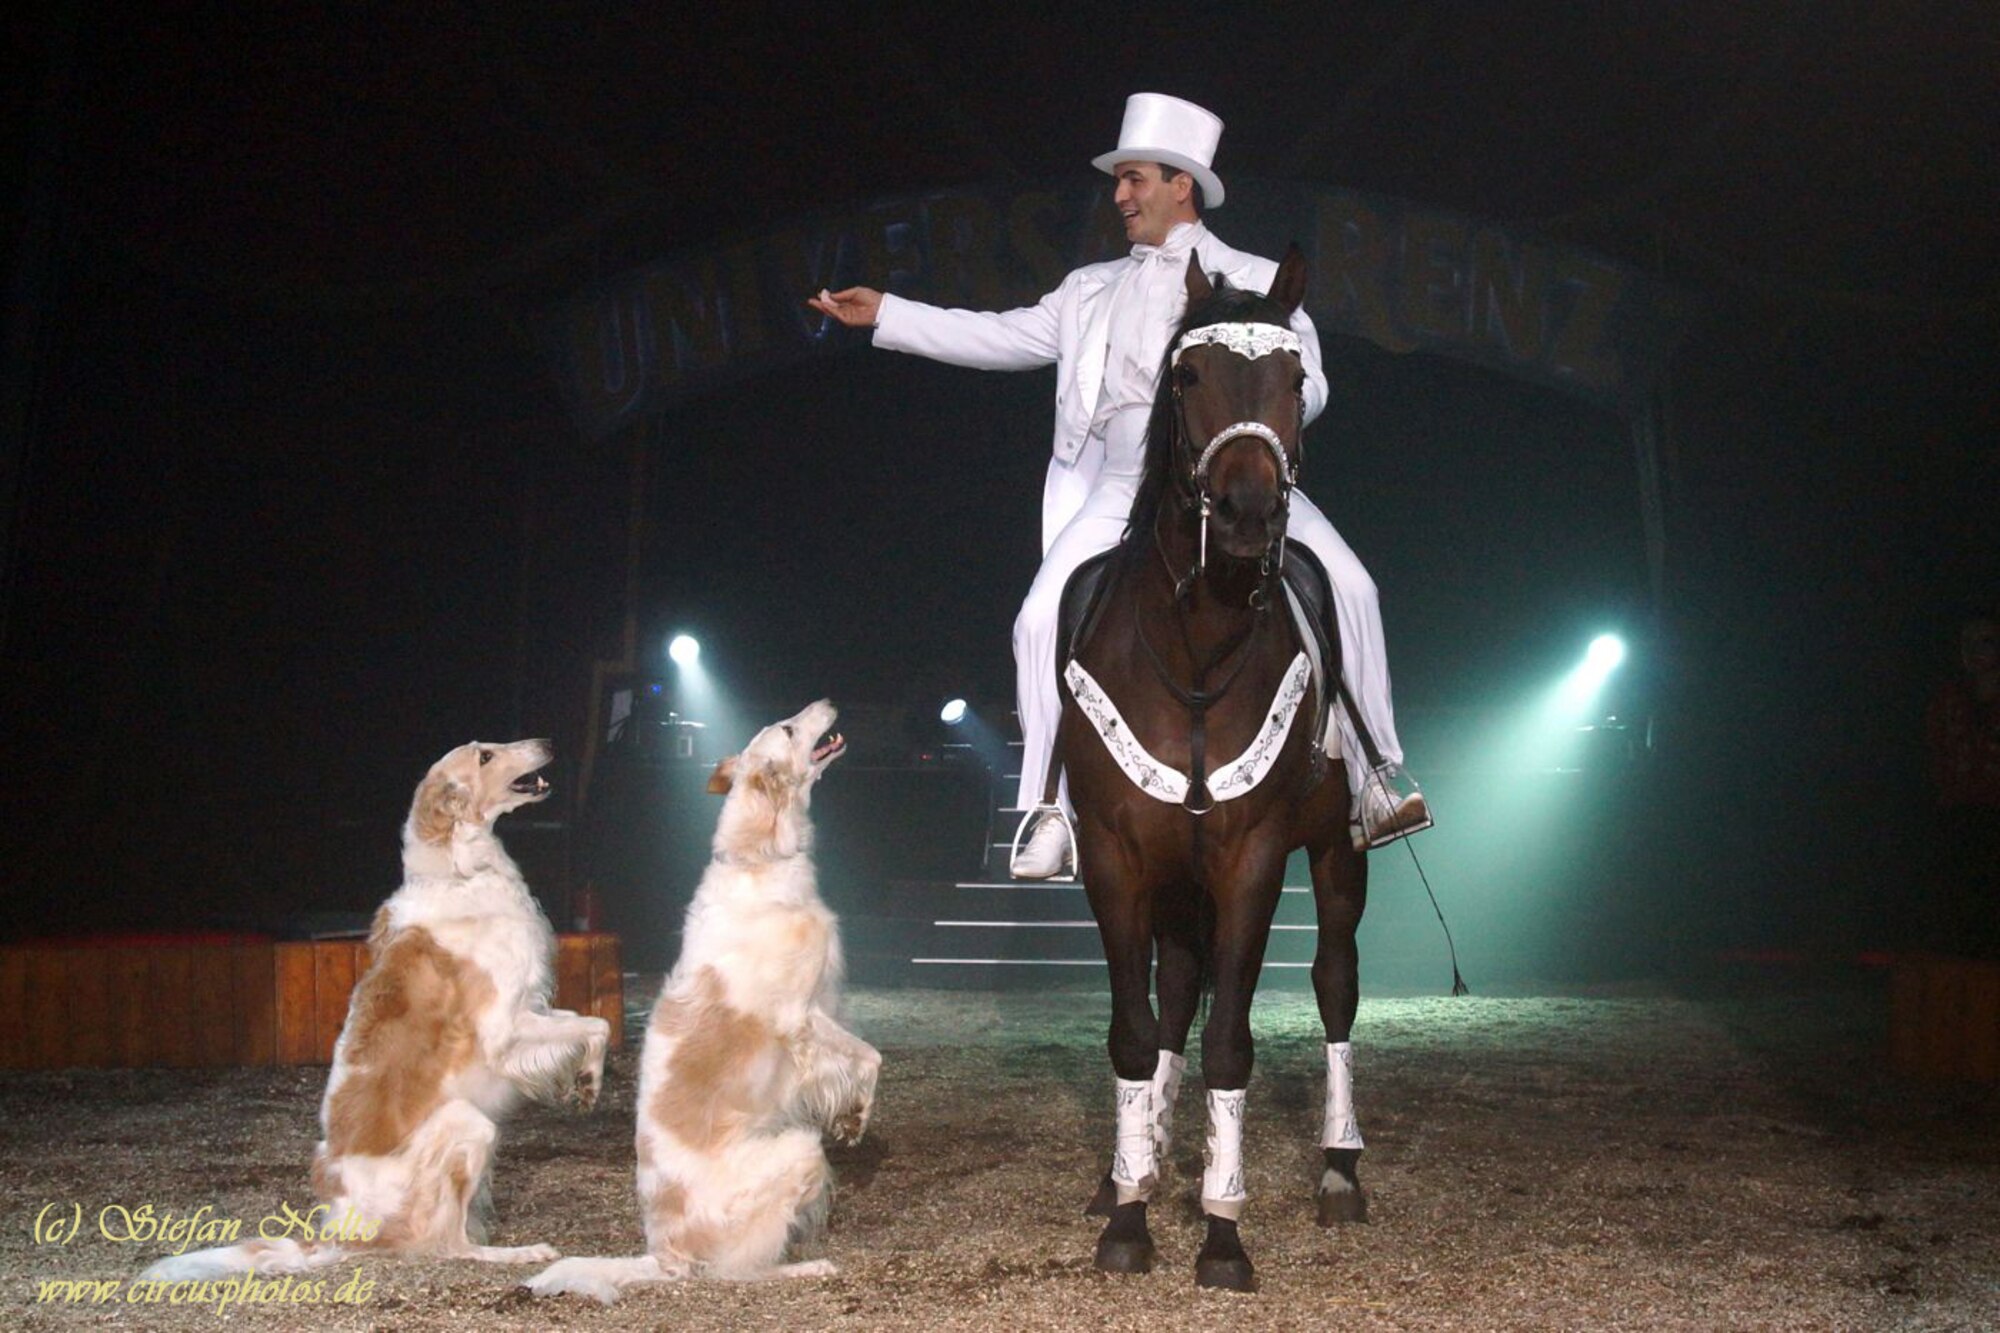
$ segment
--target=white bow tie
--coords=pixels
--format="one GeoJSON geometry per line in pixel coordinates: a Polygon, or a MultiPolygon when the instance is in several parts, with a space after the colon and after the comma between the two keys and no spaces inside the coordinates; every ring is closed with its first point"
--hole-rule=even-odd
{"type": "Polygon", "coordinates": [[[1141,263],[1164,259],[1183,259],[1194,248],[1200,237],[1200,229],[1196,226],[1187,226],[1176,234],[1170,235],[1164,243],[1158,246],[1142,243],[1135,244],[1131,250],[1131,257],[1141,263]]]}

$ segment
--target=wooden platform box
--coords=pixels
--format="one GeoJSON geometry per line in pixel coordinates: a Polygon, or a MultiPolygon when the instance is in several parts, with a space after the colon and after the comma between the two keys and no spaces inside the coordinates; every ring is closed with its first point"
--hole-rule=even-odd
{"type": "Polygon", "coordinates": [[[1990,1083],[2000,1082],[2000,962],[1914,954],[1896,960],[1891,971],[1890,1061],[1897,1073],[1922,1078],[1990,1083]]]}
{"type": "MultiPolygon", "coordinates": [[[[285,942],[250,936],[196,936],[0,946],[0,1068],[281,1065],[328,1064],[347,1011],[350,992],[369,962],[365,942],[351,939],[285,942]]],[[[605,1018],[611,1024],[613,1050],[622,1046],[623,999],[618,936],[597,933],[558,935],[555,1006],[605,1018]]]]}

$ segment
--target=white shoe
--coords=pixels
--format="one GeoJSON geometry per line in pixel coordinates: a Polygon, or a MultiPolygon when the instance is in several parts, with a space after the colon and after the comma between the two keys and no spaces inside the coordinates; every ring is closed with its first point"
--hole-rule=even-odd
{"type": "Polygon", "coordinates": [[[1074,865],[1074,840],[1066,817],[1059,807],[1043,807],[1030,814],[1029,818],[1040,816],[1025,844],[1018,842],[1010,860],[1010,873],[1014,878],[1043,880],[1060,877],[1074,865]]]}
{"type": "Polygon", "coordinates": [[[1396,765],[1392,763],[1371,771],[1359,801],[1354,823],[1353,840],[1357,849],[1366,850],[1382,846],[1433,826],[1434,821],[1423,795],[1413,780],[1396,765]]]}

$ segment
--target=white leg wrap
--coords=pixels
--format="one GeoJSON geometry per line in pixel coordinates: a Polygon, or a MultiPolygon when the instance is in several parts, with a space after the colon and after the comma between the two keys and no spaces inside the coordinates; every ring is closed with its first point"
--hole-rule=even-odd
{"type": "Polygon", "coordinates": [[[1201,1201],[1205,1213],[1231,1220],[1238,1219],[1247,1196],[1242,1161],[1242,1141],[1247,1090],[1223,1091],[1210,1090],[1207,1094],[1208,1124],[1201,1201]]]}
{"type": "Polygon", "coordinates": [[[1152,1131],[1152,1082],[1148,1080],[1128,1080],[1116,1079],[1116,1138],[1111,1174],[1121,1204],[1149,1199],[1157,1178],[1152,1131]]]}
{"type": "Polygon", "coordinates": [[[1158,1064],[1152,1081],[1153,1133],[1156,1158],[1162,1165],[1168,1160],[1172,1142],[1172,1120],[1186,1064],[1185,1056],[1161,1049],[1158,1064]]]}
{"type": "Polygon", "coordinates": [[[1328,1068],[1322,1142],[1323,1148],[1361,1149],[1365,1146],[1354,1109],[1351,1042],[1336,1042],[1326,1044],[1328,1068]]]}

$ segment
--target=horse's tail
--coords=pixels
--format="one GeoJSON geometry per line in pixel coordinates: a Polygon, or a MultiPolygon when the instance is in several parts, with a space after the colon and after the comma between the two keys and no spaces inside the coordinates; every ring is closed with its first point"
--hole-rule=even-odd
{"type": "MultiPolygon", "coordinates": [[[[1213,957],[1219,917],[1214,898],[1205,886],[1191,881],[1183,889],[1178,887],[1165,892],[1155,902],[1155,937],[1159,947],[1164,949],[1169,938],[1184,946],[1193,960],[1189,989],[1193,996],[1189,1030],[1200,1027],[1207,1018],[1216,987],[1213,957]]],[[[1163,990],[1161,1018],[1167,1017],[1167,1001],[1163,990]]],[[[1187,994],[1176,986],[1176,995],[1187,994]]]]}
{"type": "Polygon", "coordinates": [[[1215,970],[1212,964],[1218,916],[1213,895],[1204,888],[1196,887],[1194,909],[1196,975],[1195,979],[1196,1001],[1194,1025],[1197,1030],[1205,1025],[1215,992],[1215,970]]]}

